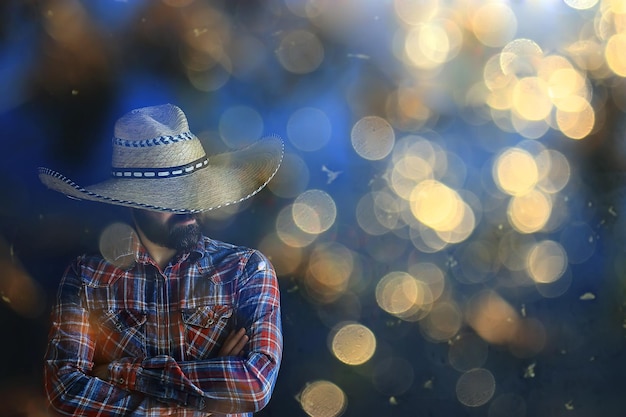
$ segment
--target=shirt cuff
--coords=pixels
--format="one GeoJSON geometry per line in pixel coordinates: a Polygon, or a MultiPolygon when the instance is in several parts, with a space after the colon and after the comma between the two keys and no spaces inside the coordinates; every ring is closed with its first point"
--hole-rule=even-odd
{"type": "MultiPolygon", "coordinates": [[[[128,388],[147,395],[161,402],[192,408],[198,410],[203,410],[206,406],[202,393],[196,388],[192,388],[176,362],[171,358],[164,355],[146,359],[132,366],[126,378],[132,382],[132,384],[128,384],[128,388]]],[[[124,379],[124,375],[122,372],[119,377],[124,379]]]]}
{"type": "Polygon", "coordinates": [[[112,382],[121,387],[128,390],[135,390],[137,374],[141,369],[141,359],[131,358],[123,358],[113,362],[109,365],[110,378],[112,382]]]}

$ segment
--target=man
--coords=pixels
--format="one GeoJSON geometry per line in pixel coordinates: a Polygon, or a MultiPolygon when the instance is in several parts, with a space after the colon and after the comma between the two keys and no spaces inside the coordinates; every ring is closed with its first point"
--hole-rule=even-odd
{"type": "Polygon", "coordinates": [[[221,242],[202,236],[198,213],[245,200],[261,190],[276,173],[283,156],[283,141],[271,136],[241,150],[208,157],[197,137],[190,133],[184,113],[176,106],[163,105],[134,110],[116,121],[113,143],[112,179],[84,188],[54,171],[41,167],[40,178],[48,187],[71,197],[130,207],[135,230],[117,243],[128,248],[119,256],[81,256],[68,267],[60,283],[57,302],[52,311],[52,323],[45,360],[45,389],[52,408],[61,414],[88,416],[164,415],[193,416],[224,414],[248,416],[268,403],[275,384],[282,354],[280,306],[277,279],[269,260],[258,251],[221,242]]]}

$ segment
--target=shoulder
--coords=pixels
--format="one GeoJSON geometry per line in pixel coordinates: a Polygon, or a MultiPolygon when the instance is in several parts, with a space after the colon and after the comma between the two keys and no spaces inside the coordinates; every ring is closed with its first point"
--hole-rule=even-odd
{"type": "Polygon", "coordinates": [[[262,269],[272,269],[269,259],[262,253],[258,250],[251,248],[204,237],[203,242],[203,254],[202,263],[217,266],[217,265],[236,264],[242,269],[248,272],[252,272],[262,269]]]}
{"type": "Polygon", "coordinates": [[[98,254],[84,254],[77,257],[71,262],[66,271],[66,276],[74,276],[85,284],[90,285],[108,285],[119,277],[123,275],[126,271],[108,261],[98,254]]]}

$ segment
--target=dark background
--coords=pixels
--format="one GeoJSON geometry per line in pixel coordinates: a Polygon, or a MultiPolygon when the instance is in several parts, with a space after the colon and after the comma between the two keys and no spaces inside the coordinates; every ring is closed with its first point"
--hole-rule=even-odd
{"type": "MultiPolygon", "coordinates": [[[[529,289],[498,288],[497,278],[474,286],[454,281],[452,258],[464,242],[437,253],[421,253],[397,235],[371,236],[359,228],[353,211],[358,201],[385,172],[384,161],[365,161],[350,146],[350,129],[362,117],[373,114],[385,117],[387,94],[402,84],[415,83],[432,115],[417,127],[392,121],[397,138],[410,133],[435,132],[440,145],[455,151],[468,167],[478,169],[501,149],[525,140],[520,134],[503,131],[494,123],[469,124],[462,101],[455,99],[481,78],[486,60],[501,48],[484,46],[473,37],[464,17],[470,7],[466,2],[449,2],[441,15],[458,22],[464,38],[458,54],[435,75],[406,67],[394,53],[397,32],[407,26],[397,18],[393,1],[342,1],[316,19],[296,15],[308,2],[274,1],[9,1],[0,2],[0,253],[1,324],[0,416],[45,416],[41,374],[50,308],[60,276],[68,262],[78,254],[97,249],[99,232],[126,212],[109,206],[71,200],[40,185],[36,167],[48,166],[87,186],[107,177],[114,120],[133,108],[171,101],[186,111],[192,131],[216,139],[221,115],[232,106],[250,105],[262,117],[264,133],[276,133],[286,139],[287,152],[304,159],[310,173],[305,189],[322,189],[334,199],[338,213],[333,227],[315,242],[339,242],[360,255],[368,285],[330,304],[318,303],[303,291],[308,247],[298,268],[280,275],[285,345],[284,360],[271,403],[260,416],[306,416],[299,401],[302,390],[316,380],[331,381],[342,389],[347,399],[346,416],[603,416],[625,416],[624,284],[621,181],[624,157],[624,108],[619,104],[626,87],[623,78],[609,70],[587,72],[597,124],[586,138],[575,142],[552,128],[540,140],[548,149],[557,149],[567,157],[573,172],[567,188],[559,196],[570,223],[583,222],[591,228],[596,250],[585,262],[568,266],[573,282],[560,297],[546,298],[529,289]],[[505,346],[490,345],[485,365],[497,379],[494,398],[513,393],[522,405],[503,413],[491,404],[467,408],[456,399],[455,386],[460,374],[448,364],[449,342],[432,342],[421,333],[418,323],[399,320],[378,307],[374,294],[376,281],[414,256],[441,263],[460,306],[478,289],[495,288],[511,305],[543,323],[548,342],[542,350],[519,358],[505,346]],[[222,88],[205,92],[194,86],[182,61],[195,17],[208,9],[214,18],[199,21],[233,57],[239,52],[250,66],[234,66],[222,88]],[[365,365],[351,366],[339,362],[328,348],[329,325],[346,319],[358,321],[374,332],[380,349],[365,365]],[[301,107],[316,107],[326,112],[333,130],[327,145],[313,152],[302,151],[288,141],[287,119],[301,107]],[[325,49],[321,64],[302,74],[287,71],[278,60],[281,37],[295,29],[314,32],[325,49]],[[373,381],[375,370],[387,357],[402,358],[413,368],[410,386],[397,392],[381,391],[373,381]],[[263,50],[237,49],[236,38],[246,35],[255,39],[263,50]],[[342,173],[330,183],[322,166],[342,173]],[[355,296],[358,300],[357,314],[350,309],[355,296]],[[591,300],[580,299],[585,294],[594,294],[591,300]]],[[[600,4],[589,10],[577,11],[560,2],[515,2],[510,3],[518,18],[518,37],[532,38],[552,53],[563,53],[575,38],[591,37],[589,28],[599,24],[600,4]]],[[[209,222],[206,232],[214,238],[254,247],[273,229],[278,212],[294,200],[265,190],[223,224],[209,222]]],[[[470,240],[493,226],[485,213],[470,240]]],[[[538,239],[558,236],[562,229],[536,233],[538,239]]],[[[602,56],[606,39],[597,39],[595,54],[602,56]]],[[[227,70],[206,73],[207,80],[219,79],[227,70]]],[[[299,58],[305,62],[314,58],[305,49],[299,58]]],[[[472,331],[466,324],[460,333],[472,331]]]]}

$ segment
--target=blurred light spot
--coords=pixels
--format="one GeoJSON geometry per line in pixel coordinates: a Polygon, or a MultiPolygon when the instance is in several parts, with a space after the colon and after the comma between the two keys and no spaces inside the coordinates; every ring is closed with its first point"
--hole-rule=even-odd
{"type": "Polygon", "coordinates": [[[474,12],[471,22],[471,27],[474,34],[479,41],[485,45],[491,47],[500,47],[512,40],[517,30],[517,19],[514,13],[511,9],[508,4],[497,2],[491,2],[481,6],[474,12]]]}
{"type": "Polygon", "coordinates": [[[451,366],[458,371],[463,372],[482,367],[486,361],[488,356],[488,344],[478,336],[472,333],[466,333],[458,336],[451,341],[448,352],[448,360],[451,366]]]}
{"type": "Polygon", "coordinates": [[[310,417],[337,417],[343,414],[347,406],[347,398],[343,390],[333,383],[328,381],[319,380],[306,385],[299,396],[299,401],[302,408],[310,417]]]}
{"type": "Polygon", "coordinates": [[[418,2],[411,0],[394,0],[393,2],[396,13],[399,19],[410,25],[415,25],[428,20],[435,16],[439,9],[440,0],[427,0],[418,2]]]}
{"type": "Polygon", "coordinates": [[[385,158],[392,151],[395,141],[395,134],[390,124],[383,118],[376,116],[366,116],[356,122],[351,131],[351,139],[352,145],[357,154],[363,158],[369,160],[379,160],[385,158]]]}
{"type": "Polygon", "coordinates": [[[518,113],[514,112],[510,114],[512,125],[515,131],[525,138],[530,139],[538,139],[544,136],[548,131],[551,127],[545,119],[537,120],[531,120],[521,117],[518,113]]]}
{"type": "Polygon", "coordinates": [[[335,202],[327,193],[321,190],[307,190],[296,198],[292,206],[292,212],[294,223],[306,233],[315,234],[320,234],[326,231],[334,224],[337,213],[335,202]]]}
{"type": "Polygon", "coordinates": [[[539,175],[540,179],[537,185],[543,191],[552,194],[559,192],[566,186],[569,181],[571,174],[570,164],[566,157],[559,151],[546,149],[546,150],[540,152],[536,159],[536,162],[539,169],[539,175]]]}
{"type": "Polygon", "coordinates": [[[444,342],[453,338],[458,332],[463,324],[463,317],[462,313],[458,307],[454,302],[445,301],[435,303],[429,312],[427,316],[420,321],[420,329],[427,339],[435,343],[444,342]]]}
{"type": "Polygon", "coordinates": [[[401,209],[400,205],[396,197],[385,191],[381,191],[372,194],[374,201],[374,214],[378,223],[388,230],[395,229],[399,223],[399,216],[401,209]]]}
{"type": "Polygon", "coordinates": [[[484,290],[472,296],[467,306],[466,317],[468,324],[487,342],[500,345],[506,345],[511,341],[517,329],[519,321],[519,316],[515,309],[498,294],[494,291],[490,290],[484,290]]]}
{"type": "Polygon", "coordinates": [[[379,209],[376,202],[377,198],[377,193],[372,192],[362,195],[357,204],[355,213],[357,222],[362,230],[369,235],[379,236],[389,232],[389,229],[384,225],[379,222],[379,209]]]}
{"type": "Polygon", "coordinates": [[[593,8],[598,2],[598,0],[564,0],[565,3],[569,6],[575,9],[580,10],[585,10],[593,8]]]}
{"type": "Polygon", "coordinates": [[[550,283],[559,279],[565,271],[567,267],[567,255],[560,243],[550,240],[544,240],[535,244],[528,254],[528,272],[535,282],[544,283],[550,283]]]}
{"type": "Polygon", "coordinates": [[[420,24],[410,29],[405,40],[405,51],[411,63],[418,67],[428,69],[434,68],[446,62],[455,56],[458,52],[459,46],[462,42],[462,35],[456,24],[447,20],[438,20],[420,24]]]}
{"type": "Polygon", "coordinates": [[[603,53],[603,48],[596,39],[582,39],[572,43],[565,48],[565,50],[573,61],[580,69],[593,72],[602,70],[603,72],[605,69],[605,61],[603,53]]]}
{"type": "Polygon", "coordinates": [[[494,180],[501,190],[510,195],[522,195],[527,193],[533,189],[538,181],[538,170],[537,165],[532,155],[528,152],[519,148],[509,148],[500,154],[495,162],[493,172],[494,180]]]}
{"type": "Polygon", "coordinates": [[[408,271],[409,274],[423,284],[428,288],[433,301],[438,300],[442,295],[446,286],[444,272],[435,264],[428,262],[418,262],[409,266],[408,271]]]}
{"type": "Polygon", "coordinates": [[[324,59],[324,47],[316,35],[310,31],[302,30],[295,30],[284,35],[276,52],[278,60],[285,70],[297,74],[304,74],[312,72],[318,68],[324,59]]]}
{"type": "Polygon", "coordinates": [[[472,209],[465,201],[461,200],[461,208],[459,212],[460,219],[457,225],[453,228],[449,230],[443,229],[436,229],[437,234],[441,239],[447,243],[454,244],[464,241],[473,233],[476,225],[476,219],[472,209]]]}
{"type": "Polygon", "coordinates": [[[529,39],[522,38],[513,40],[504,46],[499,56],[500,60],[500,65],[504,74],[511,74],[520,77],[535,75],[537,65],[543,56],[543,51],[535,42],[529,39]]]}
{"type": "Polygon", "coordinates": [[[581,264],[588,260],[595,252],[597,241],[595,233],[591,227],[587,223],[578,221],[580,222],[573,222],[565,226],[561,232],[559,241],[565,250],[568,259],[571,264],[581,264]]]}
{"type": "Polygon", "coordinates": [[[293,145],[300,150],[309,152],[319,150],[329,141],[331,134],[331,124],[327,115],[322,111],[315,108],[308,107],[297,110],[292,114],[287,123],[287,135],[293,145]]]}
{"type": "Polygon", "coordinates": [[[347,291],[354,268],[354,257],[351,251],[345,246],[335,242],[318,244],[312,251],[304,278],[304,284],[308,295],[316,302],[324,304],[336,301],[339,298],[347,291]]]}
{"type": "Polygon", "coordinates": [[[293,273],[300,266],[303,257],[301,248],[288,245],[280,239],[276,233],[266,234],[259,244],[259,250],[267,256],[271,261],[278,277],[293,273]]]}
{"type": "Polygon", "coordinates": [[[373,332],[364,325],[355,323],[341,325],[334,333],[331,344],[333,354],[342,362],[349,365],[360,365],[371,359],[375,352],[376,348],[376,338],[373,332]]]}
{"type": "Polygon", "coordinates": [[[318,234],[310,234],[303,231],[294,221],[292,204],[281,209],[276,219],[276,232],[282,242],[289,246],[301,248],[309,245],[317,238],[318,234]]]}
{"type": "Polygon", "coordinates": [[[525,77],[516,82],[512,92],[513,108],[522,118],[534,121],[542,120],[548,117],[552,109],[553,105],[549,95],[549,90],[547,82],[538,77],[525,77]]]}
{"type": "MultiPolygon", "coordinates": [[[[484,65],[483,70],[483,79],[486,87],[492,92],[503,91],[508,88],[512,88],[517,80],[514,74],[506,73],[504,71],[501,64],[501,58],[499,54],[496,54],[489,58],[484,65]]],[[[496,106],[496,108],[508,108],[511,106],[507,105],[505,106],[496,106]]]]}
{"type": "Polygon", "coordinates": [[[571,106],[572,110],[564,110],[562,106],[557,109],[556,114],[556,121],[559,128],[566,136],[572,139],[583,139],[592,131],[595,124],[595,113],[589,102],[581,97],[574,96],[569,99],[569,103],[576,103],[571,106]]]}
{"type": "Polygon", "coordinates": [[[490,401],[495,392],[496,384],[494,376],[489,370],[482,368],[478,368],[466,372],[459,377],[456,384],[456,393],[458,401],[466,406],[471,407],[478,407],[483,405],[490,401]]]}
{"type": "Polygon", "coordinates": [[[579,72],[570,67],[565,68],[558,68],[551,72],[548,79],[549,91],[550,97],[556,107],[566,110],[579,110],[575,107],[572,109],[572,97],[579,97],[587,102],[587,91],[586,78],[579,72]]]}
{"type": "Polygon", "coordinates": [[[285,153],[281,166],[273,179],[269,182],[268,187],[275,195],[284,198],[293,198],[301,194],[306,189],[309,182],[310,174],[309,169],[305,161],[299,156],[293,153],[285,153]]]}
{"type": "Polygon", "coordinates": [[[413,244],[419,251],[426,253],[434,253],[443,250],[448,246],[448,242],[444,241],[440,236],[438,232],[431,228],[423,225],[418,226],[420,227],[410,229],[410,237],[413,244]]]}
{"type": "Polygon", "coordinates": [[[433,166],[428,161],[417,155],[408,153],[394,163],[389,177],[390,185],[396,194],[406,200],[410,200],[411,194],[417,184],[424,180],[433,178],[433,166]]]}
{"type": "Polygon", "coordinates": [[[381,309],[388,313],[407,321],[416,321],[422,319],[432,307],[433,297],[429,287],[406,272],[400,271],[395,271],[387,274],[381,278],[376,287],[375,293],[377,302],[381,309]]]}
{"type": "Polygon", "coordinates": [[[626,77],[626,58],[623,52],[626,48],[626,33],[618,33],[613,35],[612,35],[606,44],[605,53],[606,61],[610,69],[617,75],[622,77],[626,77]]]}
{"type": "Polygon", "coordinates": [[[220,118],[219,125],[219,131],[222,138],[227,145],[232,148],[240,148],[250,144],[258,140],[262,134],[264,126],[263,119],[259,113],[251,107],[243,106],[235,106],[227,109],[220,118]]]}
{"type": "Polygon", "coordinates": [[[410,389],[414,382],[414,371],[410,362],[403,358],[397,357],[390,357],[384,359],[377,363],[372,375],[374,387],[381,393],[385,395],[392,395],[396,396],[404,393],[410,389]]]}
{"type": "Polygon", "coordinates": [[[527,408],[526,403],[523,397],[514,393],[504,393],[493,399],[490,404],[487,417],[527,417],[527,408]]]}
{"type": "Polygon", "coordinates": [[[452,243],[456,243],[469,235],[467,232],[472,232],[474,225],[472,209],[461,198],[458,193],[440,182],[435,180],[425,180],[418,184],[411,193],[410,201],[412,214],[422,223],[438,232],[453,232],[458,228],[461,233],[461,239],[453,238],[454,234],[439,235],[441,239],[452,243]]]}
{"type": "Polygon", "coordinates": [[[538,293],[542,296],[546,298],[556,298],[561,296],[567,292],[570,288],[573,280],[571,269],[567,268],[564,273],[558,280],[548,283],[535,282],[535,287],[538,293]]]}
{"type": "Polygon", "coordinates": [[[138,242],[138,237],[134,229],[129,225],[125,223],[113,223],[106,227],[102,232],[99,239],[99,249],[104,259],[121,269],[127,269],[134,265],[135,261],[135,249],[138,242]]]}
{"type": "Polygon", "coordinates": [[[522,233],[532,233],[540,231],[544,227],[548,221],[552,212],[552,203],[550,198],[543,193],[537,190],[533,190],[525,194],[512,197],[509,204],[507,212],[508,217],[511,224],[516,230],[522,233]]]}

